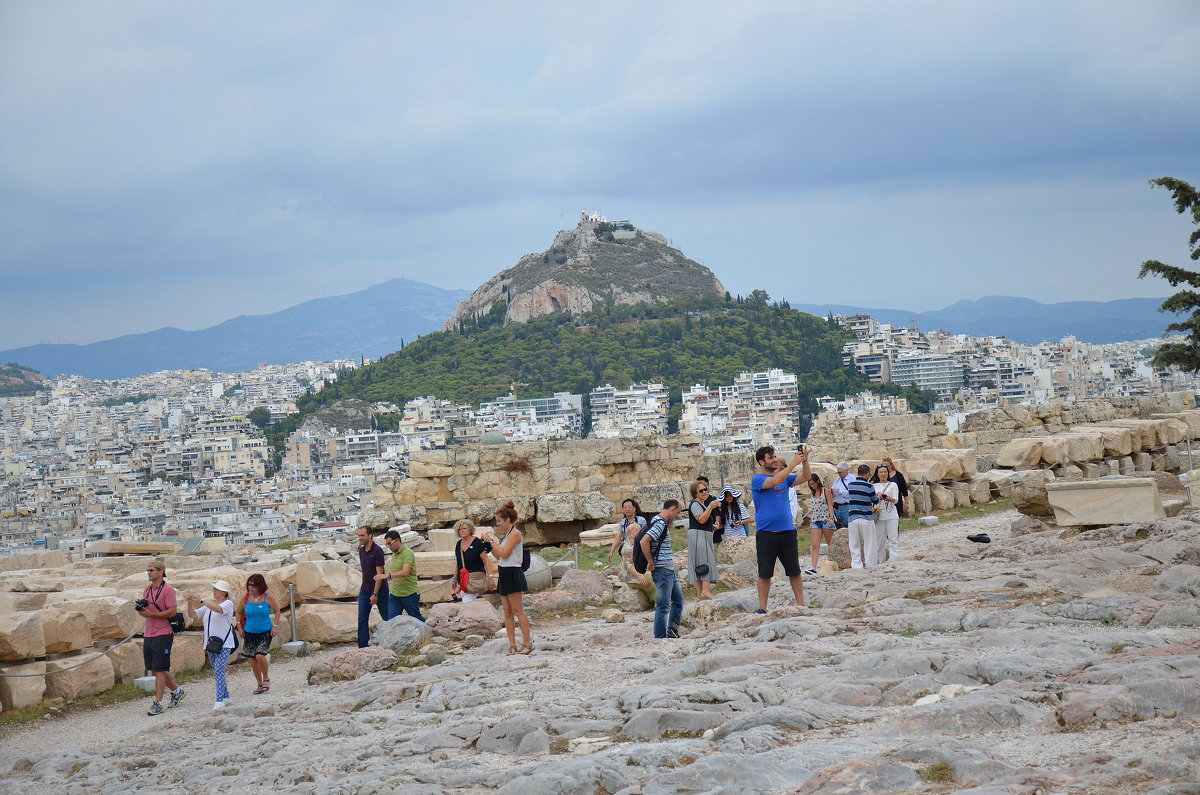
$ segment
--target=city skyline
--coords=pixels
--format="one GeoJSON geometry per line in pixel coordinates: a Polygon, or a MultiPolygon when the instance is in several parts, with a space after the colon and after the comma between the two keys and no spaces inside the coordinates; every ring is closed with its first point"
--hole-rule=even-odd
{"type": "Polygon", "coordinates": [[[677,3],[645,8],[617,2],[600,7],[531,6],[519,17],[453,3],[437,8],[331,8],[290,4],[214,5],[11,6],[4,11],[0,96],[9,111],[0,122],[0,206],[4,206],[0,277],[8,301],[0,329],[0,350],[44,342],[84,343],[170,326],[198,330],[242,314],[262,314],[401,277],[469,290],[529,252],[543,249],[586,208],[666,234],[684,253],[710,267],[735,294],[761,288],[795,303],[848,303],[922,311],[998,293],[1048,302],[1166,296],[1169,284],[1135,277],[1145,258],[1186,266],[1187,223],[1146,180],[1166,174],[1200,182],[1197,35],[1200,9],[1189,3],[1013,3],[998,7],[764,2],[706,9],[677,3]],[[853,268],[867,273],[850,296],[836,275],[853,268]]]}

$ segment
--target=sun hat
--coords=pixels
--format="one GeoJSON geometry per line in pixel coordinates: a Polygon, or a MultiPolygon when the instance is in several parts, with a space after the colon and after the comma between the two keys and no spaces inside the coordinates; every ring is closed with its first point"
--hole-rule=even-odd
{"type": "Polygon", "coordinates": [[[226,581],[222,580],[212,581],[211,585],[214,589],[222,591],[228,594],[232,593],[232,586],[226,581]]]}
{"type": "Polygon", "coordinates": [[[722,497],[726,494],[731,494],[735,499],[739,499],[742,497],[742,493],[731,486],[726,485],[722,490],[722,497]]]}

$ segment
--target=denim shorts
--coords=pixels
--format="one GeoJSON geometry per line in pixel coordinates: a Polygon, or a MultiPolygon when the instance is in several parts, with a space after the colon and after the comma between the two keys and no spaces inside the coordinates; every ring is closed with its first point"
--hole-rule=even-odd
{"type": "Polygon", "coordinates": [[[832,521],[812,521],[812,529],[830,530],[835,528],[835,523],[832,521]]]}

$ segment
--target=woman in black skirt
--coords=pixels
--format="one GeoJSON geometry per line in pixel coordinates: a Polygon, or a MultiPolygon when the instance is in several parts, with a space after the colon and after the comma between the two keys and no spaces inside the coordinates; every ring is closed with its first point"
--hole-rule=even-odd
{"type": "Polygon", "coordinates": [[[493,541],[490,553],[497,561],[499,573],[497,590],[502,602],[506,631],[510,645],[509,654],[529,654],[533,647],[529,621],[522,604],[523,594],[528,588],[523,569],[523,536],[515,526],[517,515],[514,503],[510,501],[496,510],[495,519],[499,536],[493,541]],[[515,622],[520,624],[524,642],[519,650],[516,645],[515,622]]]}

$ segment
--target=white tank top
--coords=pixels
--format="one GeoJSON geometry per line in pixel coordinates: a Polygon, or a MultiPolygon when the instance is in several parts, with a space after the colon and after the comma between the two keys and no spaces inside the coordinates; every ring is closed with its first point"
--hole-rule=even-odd
{"type": "MultiPolygon", "coordinates": [[[[498,565],[504,567],[515,567],[520,568],[523,563],[523,535],[520,541],[515,545],[509,554],[498,561],[498,565]]],[[[509,532],[516,532],[515,528],[509,532]]]]}

